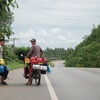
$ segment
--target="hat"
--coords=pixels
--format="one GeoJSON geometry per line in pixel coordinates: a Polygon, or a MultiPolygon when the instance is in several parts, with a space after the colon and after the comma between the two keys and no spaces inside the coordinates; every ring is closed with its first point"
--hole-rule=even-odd
{"type": "Polygon", "coordinates": [[[36,39],[32,39],[29,41],[33,42],[36,42],[36,39]]]}

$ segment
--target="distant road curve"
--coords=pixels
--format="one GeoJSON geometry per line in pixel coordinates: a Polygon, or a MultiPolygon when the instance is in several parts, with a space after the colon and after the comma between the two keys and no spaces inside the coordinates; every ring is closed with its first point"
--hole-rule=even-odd
{"type": "Polygon", "coordinates": [[[64,63],[66,61],[62,60],[56,60],[54,63],[54,67],[64,67],[65,66],[64,63]]]}

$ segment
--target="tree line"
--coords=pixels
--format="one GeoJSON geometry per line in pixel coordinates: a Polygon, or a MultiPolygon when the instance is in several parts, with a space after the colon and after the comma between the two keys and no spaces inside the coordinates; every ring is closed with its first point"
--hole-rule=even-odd
{"type": "Polygon", "coordinates": [[[91,32],[92,33],[83,40],[85,41],[83,41],[78,45],[76,47],[74,51],[73,49],[67,50],[67,54],[65,60],[66,61],[65,65],[69,67],[100,67],[100,26],[99,24],[96,28],[94,27],[91,32]],[[71,53],[68,53],[69,52],[71,53]]]}
{"type": "MultiPolygon", "coordinates": [[[[54,48],[56,49],[49,48],[47,47],[44,51],[43,57],[46,57],[48,61],[49,60],[65,60],[65,66],[68,67],[100,67],[100,25],[99,25],[95,28],[93,28],[90,35],[85,37],[83,41],[74,48],[76,49],[70,48],[69,47],[66,51],[64,48],[54,48]]],[[[24,61],[24,58],[28,52],[30,48],[31,47],[15,47],[14,51],[13,48],[11,45],[6,45],[4,48],[4,56],[6,60],[6,61],[10,61],[15,60],[21,62],[19,61],[24,61]]]]}
{"type": "MultiPolygon", "coordinates": [[[[4,47],[4,57],[6,60],[7,61],[18,60],[16,61],[20,60],[18,61],[24,61],[25,56],[26,56],[30,49],[30,47],[15,47],[14,52],[12,46],[8,45],[7,45],[5,46],[4,47]]],[[[49,48],[47,47],[44,51],[43,49],[44,54],[43,52],[43,57],[44,57],[48,60],[60,60],[64,59],[66,52],[66,50],[62,48],[54,48],[56,49],[49,48]]]]}

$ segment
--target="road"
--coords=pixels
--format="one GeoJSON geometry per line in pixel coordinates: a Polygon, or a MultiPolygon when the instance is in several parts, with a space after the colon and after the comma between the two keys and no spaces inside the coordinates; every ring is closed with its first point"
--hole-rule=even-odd
{"type": "Polygon", "coordinates": [[[36,86],[34,83],[30,86],[26,86],[25,84],[27,81],[23,76],[23,69],[18,69],[11,71],[10,70],[9,77],[6,81],[7,81],[9,85],[5,86],[4,86],[0,84],[0,100],[100,100],[100,69],[98,68],[67,68],[63,67],[63,61],[57,61],[53,64],[55,64],[55,67],[53,68],[51,68],[51,73],[46,75],[42,75],[41,85],[40,86],[36,86]]]}

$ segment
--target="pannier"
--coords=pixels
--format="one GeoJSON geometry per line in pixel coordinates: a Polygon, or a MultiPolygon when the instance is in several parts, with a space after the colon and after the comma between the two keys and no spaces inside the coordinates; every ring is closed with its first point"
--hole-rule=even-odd
{"type": "Polygon", "coordinates": [[[41,74],[46,74],[46,71],[45,70],[41,70],[41,74]]]}
{"type": "Polygon", "coordinates": [[[25,66],[24,69],[24,75],[23,73],[24,78],[28,79],[29,71],[28,67],[25,66]]]}

